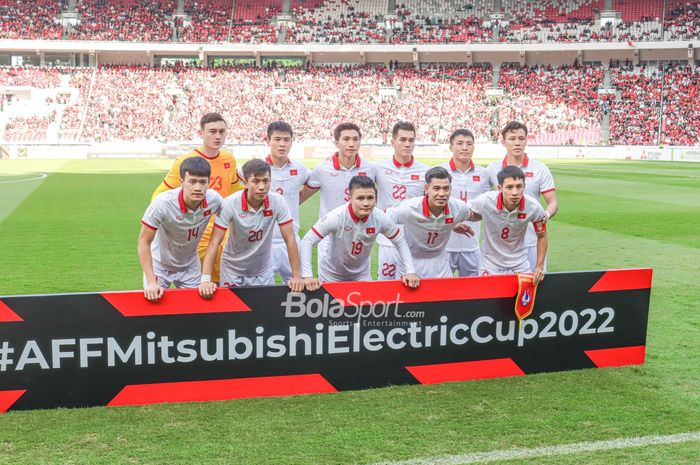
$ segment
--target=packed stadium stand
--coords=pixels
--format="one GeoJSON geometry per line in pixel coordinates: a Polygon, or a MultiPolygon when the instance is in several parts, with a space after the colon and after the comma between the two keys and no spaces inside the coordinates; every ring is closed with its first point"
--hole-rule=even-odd
{"type": "Polygon", "coordinates": [[[61,12],[67,4],[67,0],[37,0],[30,2],[23,0],[0,0],[0,39],[61,39],[63,34],[63,27],[57,20],[61,12]]]}

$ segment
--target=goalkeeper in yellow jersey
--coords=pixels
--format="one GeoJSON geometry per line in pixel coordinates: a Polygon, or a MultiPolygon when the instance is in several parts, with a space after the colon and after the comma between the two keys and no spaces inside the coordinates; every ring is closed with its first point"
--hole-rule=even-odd
{"type": "MultiPolygon", "coordinates": [[[[237,173],[236,161],[232,153],[222,149],[226,139],[227,131],[227,125],[223,117],[217,113],[207,113],[200,119],[200,125],[202,140],[202,145],[196,149],[184,155],[177,157],[171,168],[162,183],[157,187],[152,196],[152,201],[158,194],[180,186],[180,165],[185,158],[201,156],[206,159],[211,167],[211,174],[209,188],[215,190],[224,198],[244,188],[239,181],[237,173]]],[[[213,216],[207,226],[198,245],[198,253],[202,260],[210,239],[214,222],[213,216]]],[[[218,254],[212,275],[212,281],[218,282],[220,257],[226,240],[223,240],[218,254]]]]}

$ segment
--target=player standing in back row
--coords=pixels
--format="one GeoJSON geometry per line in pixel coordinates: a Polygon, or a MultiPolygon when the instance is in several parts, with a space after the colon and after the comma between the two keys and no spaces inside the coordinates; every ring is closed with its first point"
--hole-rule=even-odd
{"type": "MultiPolygon", "coordinates": [[[[452,197],[465,202],[491,190],[492,184],[488,171],[483,167],[474,163],[472,158],[474,151],[474,134],[467,129],[458,129],[451,134],[449,140],[449,148],[453,157],[446,163],[440,165],[448,170],[452,177],[452,197]]],[[[480,222],[470,222],[466,224],[475,232],[473,236],[453,232],[446,247],[449,257],[451,270],[461,276],[477,276],[479,271],[480,253],[480,222]]]]}
{"type": "MultiPolygon", "coordinates": [[[[540,194],[546,201],[545,213],[545,223],[558,212],[558,203],[553,178],[549,169],[546,165],[536,160],[529,158],[525,151],[528,131],[525,124],[515,121],[511,121],[502,130],[502,142],[506,149],[506,155],[502,161],[491,163],[488,168],[492,184],[497,185],[497,174],[507,166],[514,166],[522,169],[525,176],[525,194],[535,199],[540,200],[540,194]]],[[[531,227],[526,233],[525,244],[531,269],[535,269],[537,262],[537,235],[531,227]]],[[[546,271],[546,259],[542,270],[546,271]]]]}
{"type": "MultiPolygon", "coordinates": [[[[267,137],[270,150],[270,154],[265,161],[270,165],[271,173],[271,180],[270,191],[281,195],[286,202],[293,219],[293,227],[295,240],[299,243],[299,227],[300,223],[299,210],[300,191],[309,178],[310,170],[303,164],[288,157],[293,143],[293,131],[289,123],[278,121],[270,124],[267,129],[267,137]]],[[[272,256],[273,272],[279,274],[283,282],[287,283],[292,277],[292,271],[286,245],[279,228],[275,228],[273,233],[272,256]]]]}
{"type": "MultiPolygon", "coordinates": [[[[200,134],[202,138],[202,145],[190,152],[177,158],[174,162],[162,183],[157,187],[152,196],[152,201],[158,194],[180,186],[180,164],[185,160],[192,157],[200,157],[208,161],[211,168],[211,176],[209,184],[209,188],[217,192],[224,198],[235,192],[240,191],[243,187],[240,183],[238,178],[235,159],[232,153],[223,149],[227,133],[227,124],[222,115],[215,113],[207,113],[200,119],[200,134]]],[[[214,221],[213,216],[203,232],[198,247],[198,253],[202,261],[212,233],[214,221]]],[[[223,248],[219,252],[213,272],[214,279],[218,279],[219,269],[219,261],[223,248]]]]}
{"type": "MultiPolygon", "coordinates": [[[[319,213],[319,219],[324,217],[328,212],[350,200],[349,182],[355,176],[366,176],[375,182],[376,178],[375,165],[361,158],[359,154],[362,134],[359,127],[353,123],[342,123],[334,128],[334,138],[337,151],[330,159],[326,160],[315,167],[310,176],[300,195],[300,204],[320,190],[321,194],[319,213]]],[[[318,246],[318,263],[327,251],[329,241],[324,239],[318,246]]]]}
{"type": "MultiPolygon", "coordinates": [[[[409,122],[398,122],[393,126],[391,143],[394,151],[392,158],[388,160],[382,160],[376,163],[377,207],[382,210],[398,205],[404,200],[422,196],[424,192],[424,176],[428,169],[427,165],[415,160],[413,154],[416,142],[416,131],[414,125],[409,122]]],[[[390,240],[381,235],[376,239],[379,247],[377,276],[379,280],[394,280],[405,274],[405,270],[398,270],[400,261],[395,247],[390,240]]]]}

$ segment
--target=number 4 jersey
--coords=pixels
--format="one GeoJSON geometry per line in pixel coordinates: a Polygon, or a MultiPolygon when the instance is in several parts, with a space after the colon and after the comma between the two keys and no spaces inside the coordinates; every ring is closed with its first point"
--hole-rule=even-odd
{"type": "Polygon", "coordinates": [[[211,189],[207,190],[205,198],[196,210],[189,210],[184,201],[182,188],[176,188],[157,195],[148,208],[141,221],[144,226],[156,231],[156,236],[151,246],[153,262],[161,268],[173,272],[180,271],[187,268],[199,259],[197,253],[197,247],[205,228],[211,217],[218,213],[223,200],[219,194],[211,189]]]}

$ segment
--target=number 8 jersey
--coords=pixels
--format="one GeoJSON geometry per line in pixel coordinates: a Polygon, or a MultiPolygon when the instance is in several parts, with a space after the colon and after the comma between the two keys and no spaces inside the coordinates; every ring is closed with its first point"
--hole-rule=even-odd
{"type": "Polygon", "coordinates": [[[482,259],[499,269],[510,270],[526,270],[530,268],[525,240],[526,232],[533,227],[530,223],[537,223],[545,217],[544,210],[537,200],[525,194],[517,207],[510,211],[505,208],[502,194],[496,191],[492,191],[483,194],[474,199],[469,200],[467,205],[473,212],[482,216],[482,224],[484,228],[482,239],[482,259]]]}

